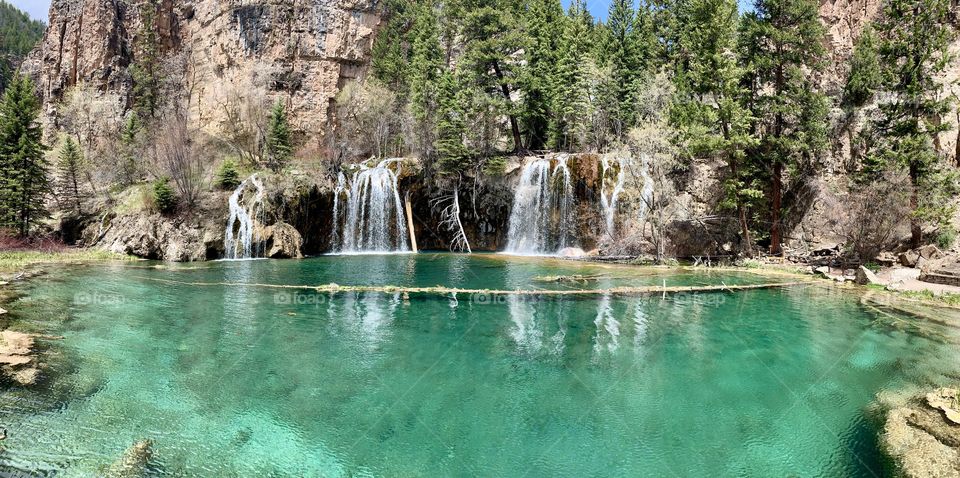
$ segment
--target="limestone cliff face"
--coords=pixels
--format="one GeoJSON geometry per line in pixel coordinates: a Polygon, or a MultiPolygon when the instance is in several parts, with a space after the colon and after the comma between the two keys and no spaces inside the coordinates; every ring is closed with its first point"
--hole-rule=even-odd
{"type": "MultiPolygon", "coordinates": [[[[224,106],[232,98],[249,95],[251,89],[262,88],[268,101],[286,100],[296,128],[308,135],[321,134],[327,123],[329,106],[346,80],[358,77],[365,72],[375,32],[380,22],[375,0],[161,0],[156,2],[156,29],[165,58],[179,58],[170,66],[174,74],[182,75],[182,94],[187,98],[191,120],[202,127],[213,130],[229,119],[224,106]]],[[[82,83],[129,98],[132,82],[128,68],[136,61],[137,37],[142,31],[141,10],[148,0],[53,0],[49,27],[44,38],[25,63],[23,69],[37,81],[49,115],[56,115],[56,103],[74,85],[82,83]]]]}
{"type": "Polygon", "coordinates": [[[882,0],[821,0],[819,14],[826,31],[825,46],[828,56],[828,64],[825,81],[827,89],[837,93],[842,87],[848,71],[848,60],[852,56],[854,45],[865,27],[874,20],[880,12],[882,0]]]}

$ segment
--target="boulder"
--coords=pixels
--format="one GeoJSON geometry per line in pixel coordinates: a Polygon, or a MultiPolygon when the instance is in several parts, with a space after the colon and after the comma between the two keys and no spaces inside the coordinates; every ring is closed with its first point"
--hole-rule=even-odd
{"type": "Polygon", "coordinates": [[[910,251],[903,252],[898,255],[898,259],[901,265],[912,268],[915,267],[921,255],[916,251],[912,250],[910,251]]]}
{"type": "Polygon", "coordinates": [[[926,399],[928,405],[933,408],[943,411],[946,419],[951,423],[955,425],[960,425],[960,404],[958,390],[949,388],[942,388],[927,394],[926,399]]]}
{"type": "Polygon", "coordinates": [[[935,260],[943,258],[944,256],[943,252],[940,251],[937,246],[930,244],[917,248],[917,252],[921,258],[928,260],[935,260]]]}
{"type": "Polygon", "coordinates": [[[266,239],[267,249],[267,257],[276,259],[285,258],[303,258],[301,249],[303,244],[303,239],[300,233],[292,226],[286,223],[281,222],[266,228],[264,236],[266,239]]]}
{"type": "Polygon", "coordinates": [[[28,334],[5,330],[0,333],[0,369],[7,376],[22,385],[33,385],[40,373],[35,366],[37,358],[33,355],[34,343],[34,337],[28,334]]]}
{"type": "Polygon", "coordinates": [[[827,266],[821,266],[814,269],[814,272],[825,277],[830,278],[831,274],[830,273],[830,268],[827,266]]]}
{"type": "Polygon", "coordinates": [[[856,271],[855,282],[859,285],[863,285],[880,284],[878,277],[870,270],[864,266],[860,266],[856,271]]]}

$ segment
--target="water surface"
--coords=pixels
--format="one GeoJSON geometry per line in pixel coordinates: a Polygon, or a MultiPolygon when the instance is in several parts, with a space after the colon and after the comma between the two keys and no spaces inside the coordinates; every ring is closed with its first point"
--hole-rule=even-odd
{"type": "Polygon", "coordinates": [[[752,284],[770,280],[754,274],[660,271],[495,255],[417,255],[326,257],[297,261],[225,262],[188,266],[101,265],[64,269],[35,282],[15,308],[26,327],[65,339],[53,342],[47,383],[35,390],[5,389],[0,396],[0,419],[10,434],[0,450],[0,471],[24,470],[55,476],[93,476],[139,438],[154,440],[154,474],[178,476],[817,476],[882,476],[870,406],[877,393],[942,382],[957,362],[956,329],[884,313],[862,305],[857,295],[814,286],[668,297],[575,297],[403,296],[399,294],[314,294],[308,289],[270,289],[255,284],[445,286],[467,288],[604,288],[626,285],[752,284]],[[534,277],[561,274],[588,276],[581,284],[537,282],[534,277]]]}

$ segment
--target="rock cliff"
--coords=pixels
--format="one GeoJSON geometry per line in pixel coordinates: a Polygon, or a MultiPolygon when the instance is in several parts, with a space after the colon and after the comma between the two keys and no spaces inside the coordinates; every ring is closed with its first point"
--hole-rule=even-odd
{"type": "Polygon", "coordinates": [[[248,96],[254,88],[263,87],[267,102],[282,99],[287,102],[294,126],[307,137],[321,133],[327,124],[329,106],[346,80],[360,76],[366,71],[373,39],[381,19],[373,0],[53,0],[48,29],[42,41],[25,62],[23,68],[39,85],[48,117],[56,120],[56,104],[72,86],[82,83],[129,98],[132,82],[128,67],[137,60],[137,36],[143,34],[143,14],[145,8],[155,8],[155,29],[164,57],[177,59],[167,67],[182,75],[182,90],[188,102],[190,119],[205,128],[217,129],[230,120],[227,106],[230,101],[248,96]]]}

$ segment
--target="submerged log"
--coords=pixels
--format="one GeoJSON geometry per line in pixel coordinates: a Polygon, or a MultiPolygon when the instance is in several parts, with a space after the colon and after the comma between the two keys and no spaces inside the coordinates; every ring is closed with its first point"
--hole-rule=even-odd
{"type": "Polygon", "coordinates": [[[255,288],[311,290],[320,293],[357,292],[401,294],[443,295],[470,294],[479,294],[509,296],[589,296],[667,294],[709,292],[730,292],[751,290],[781,288],[811,284],[809,281],[800,281],[743,285],[687,286],[630,286],[601,289],[568,289],[564,290],[524,289],[509,290],[487,289],[468,289],[439,286],[428,287],[380,286],[347,286],[334,283],[314,286],[306,285],[274,284],[232,282],[195,282],[145,277],[138,277],[138,279],[169,284],[202,287],[248,287],[255,288]]]}

